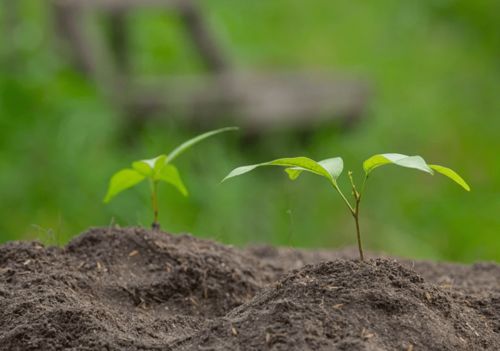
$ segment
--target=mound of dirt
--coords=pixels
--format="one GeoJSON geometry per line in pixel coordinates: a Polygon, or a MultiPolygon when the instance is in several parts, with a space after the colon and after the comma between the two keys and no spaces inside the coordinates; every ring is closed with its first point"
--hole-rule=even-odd
{"type": "Polygon", "coordinates": [[[206,319],[221,317],[235,307],[251,299],[271,278],[258,272],[256,260],[226,246],[184,235],[176,236],[139,229],[94,229],[73,240],[65,249],[47,248],[36,242],[11,243],[0,247],[0,350],[58,350],[63,349],[86,350],[106,349],[111,350],[149,350],[161,348],[178,338],[198,330],[206,319]]]}
{"type": "Polygon", "coordinates": [[[456,296],[428,283],[413,271],[391,260],[378,259],[365,263],[346,260],[337,260],[308,266],[290,273],[283,279],[262,291],[250,302],[240,306],[195,335],[185,346],[185,350],[192,350],[201,345],[202,349],[255,350],[440,350],[500,350],[500,335],[495,332],[493,321],[489,321],[484,314],[473,308],[462,296],[456,296]]]}
{"type": "Polygon", "coordinates": [[[239,249],[186,235],[177,236],[135,228],[90,229],[63,248],[45,247],[37,242],[13,242],[0,246],[0,350],[406,350],[500,350],[500,266],[493,264],[460,265],[373,259],[365,263],[352,260],[352,251],[305,251],[282,248],[259,247],[239,249]]]}

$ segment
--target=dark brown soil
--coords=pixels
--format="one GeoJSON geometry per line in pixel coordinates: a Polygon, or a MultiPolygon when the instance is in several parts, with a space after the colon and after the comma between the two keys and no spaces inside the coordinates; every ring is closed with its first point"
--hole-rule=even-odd
{"type": "Polygon", "coordinates": [[[308,251],[263,247],[239,249],[186,235],[177,236],[134,228],[127,229],[105,228],[91,230],[75,239],[64,248],[45,247],[38,242],[14,242],[0,246],[0,350],[301,350],[500,350],[500,266],[492,263],[462,265],[377,258],[361,263],[353,259],[355,251],[308,251]]]}

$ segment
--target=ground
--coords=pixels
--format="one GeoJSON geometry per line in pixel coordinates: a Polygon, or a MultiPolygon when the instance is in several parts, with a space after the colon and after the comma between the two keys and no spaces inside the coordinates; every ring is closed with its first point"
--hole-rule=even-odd
{"type": "Polygon", "coordinates": [[[136,228],[110,228],[92,229],[76,238],[63,248],[44,246],[38,242],[12,242],[0,246],[0,350],[302,350],[500,350],[500,266],[492,263],[466,265],[374,257],[363,263],[356,260],[355,251],[313,251],[266,247],[235,248],[185,235],[173,235],[136,228]]]}

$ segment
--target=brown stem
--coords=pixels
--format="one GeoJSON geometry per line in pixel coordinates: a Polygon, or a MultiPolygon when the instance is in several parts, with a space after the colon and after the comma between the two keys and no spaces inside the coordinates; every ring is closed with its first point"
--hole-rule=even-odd
{"type": "MultiPolygon", "coordinates": [[[[355,201],[355,207],[353,212],[352,210],[352,214],[355,221],[358,247],[360,259],[362,261],[364,261],[364,256],[362,247],[360,230],[359,223],[359,207],[361,199],[361,195],[357,190],[352,176],[352,172],[350,171],[349,170],[348,174],[352,187],[352,193],[354,197],[355,201]]],[[[364,181],[363,183],[363,188],[364,186],[364,181]]]]}
{"type": "Polygon", "coordinates": [[[158,190],[157,182],[153,180],[152,187],[152,204],[154,215],[154,220],[152,224],[152,230],[156,230],[160,229],[160,225],[158,221],[158,211],[159,213],[158,206],[158,198],[157,194],[158,190]]]}
{"type": "Polygon", "coordinates": [[[356,211],[356,213],[357,214],[353,215],[355,222],[356,226],[357,238],[358,247],[360,259],[362,261],[364,261],[364,257],[361,240],[360,230],[359,223],[358,210],[359,206],[359,202],[357,202],[356,211]]]}

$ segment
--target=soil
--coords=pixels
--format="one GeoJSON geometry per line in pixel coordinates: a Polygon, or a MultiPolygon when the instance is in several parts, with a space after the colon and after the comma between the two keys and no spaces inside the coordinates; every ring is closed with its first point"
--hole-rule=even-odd
{"type": "Polygon", "coordinates": [[[276,350],[399,350],[406,351],[429,350],[500,350],[500,266],[493,263],[465,265],[373,257],[364,263],[357,261],[353,250],[333,251],[311,251],[266,247],[236,248],[186,235],[173,235],[136,228],[96,228],[81,235],[62,248],[45,246],[38,242],[12,242],[0,246],[0,350],[276,350]]]}

